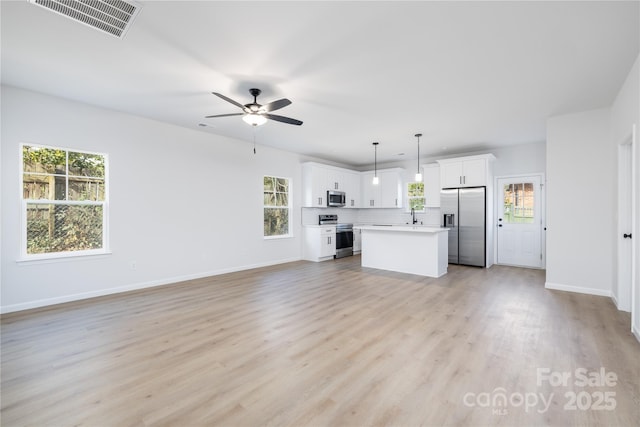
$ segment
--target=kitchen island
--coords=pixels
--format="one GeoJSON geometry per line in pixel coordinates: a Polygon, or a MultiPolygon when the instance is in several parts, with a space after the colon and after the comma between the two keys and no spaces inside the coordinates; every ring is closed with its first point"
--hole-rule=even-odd
{"type": "Polygon", "coordinates": [[[447,273],[448,259],[448,229],[438,227],[403,225],[363,225],[357,227],[361,229],[362,249],[361,266],[431,277],[440,277],[447,273]]]}

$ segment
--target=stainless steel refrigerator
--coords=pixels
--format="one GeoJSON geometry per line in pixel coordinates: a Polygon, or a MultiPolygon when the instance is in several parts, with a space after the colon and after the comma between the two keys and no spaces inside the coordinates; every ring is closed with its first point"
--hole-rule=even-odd
{"type": "Polygon", "coordinates": [[[442,216],[441,225],[450,229],[448,235],[449,263],[484,267],[486,263],[486,187],[481,187],[445,189],[441,190],[441,212],[442,216]]]}

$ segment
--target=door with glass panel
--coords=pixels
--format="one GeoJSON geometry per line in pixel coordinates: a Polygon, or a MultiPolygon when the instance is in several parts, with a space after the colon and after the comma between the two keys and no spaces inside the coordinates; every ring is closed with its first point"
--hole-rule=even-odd
{"type": "Polygon", "coordinates": [[[499,193],[497,211],[497,263],[509,265],[538,268],[542,268],[542,228],[541,205],[541,176],[529,176],[527,177],[501,178],[497,179],[499,193]]]}

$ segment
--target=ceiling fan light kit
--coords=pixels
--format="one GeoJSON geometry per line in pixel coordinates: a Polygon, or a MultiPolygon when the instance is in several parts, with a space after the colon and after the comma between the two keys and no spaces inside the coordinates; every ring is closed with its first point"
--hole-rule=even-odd
{"type": "Polygon", "coordinates": [[[303,122],[299,120],[273,114],[269,112],[291,105],[291,101],[285,98],[277,100],[267,104],[262,105],[257,102],[257,98],[261,93],[261,89],[253,88],[249,90],[254,99],[252,103],[242,104],[219,93],[213,92],[212,93],[222,99],[240,108],[243,112],[239,113],[235,113],[205,116],[205,118],[213,118],[235,116],[243,116],[242,119],[251,126],[258,126],[266,123],[267,119],[289,124],[300,126],[303,122]]]}
{"type": "Polygon", "coordinates": [[[246,123],[253,126],[259,126],[265,124],[267,120],[267,118],[259,114],[253,113],[249,114],[247,114],[243,115],[242,120],[246,123]]]}

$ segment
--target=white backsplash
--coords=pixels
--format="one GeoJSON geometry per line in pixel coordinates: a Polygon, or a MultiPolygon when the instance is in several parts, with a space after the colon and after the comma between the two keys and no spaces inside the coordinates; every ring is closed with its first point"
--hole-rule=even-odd
{"type": "MultiPolygon", "coordinates": [[[[320,208],[302,208],[301,220],[303,226],[308,225],[318,225],[318,216],[322,214],[338,214],[338,223],[367,224],[405,224],[411,222],[411,214],[402,209],[394,209],[390,208],[382,209],[376,209],[320,208]]],[[[434,226],[440,226],[440,208],[426,208],[426,212],[418,212],[416,215],[419,224],[434,226]]]]}

